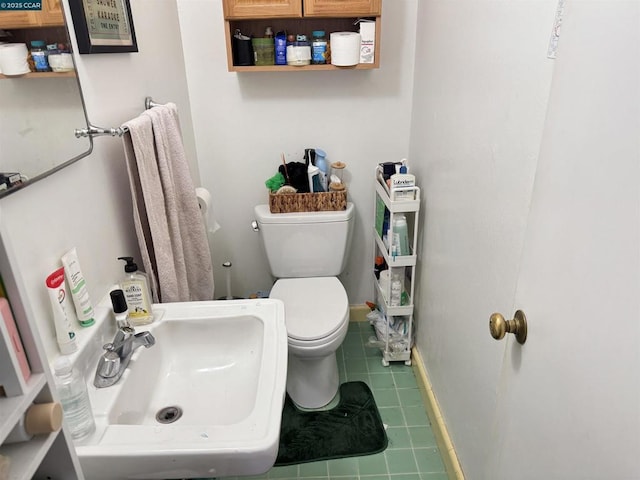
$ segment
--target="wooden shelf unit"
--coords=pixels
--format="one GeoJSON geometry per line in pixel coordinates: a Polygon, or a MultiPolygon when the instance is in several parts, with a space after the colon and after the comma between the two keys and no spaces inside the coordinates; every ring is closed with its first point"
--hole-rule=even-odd
{"type": "Polygon", "coordinates": [[[260,2],[244,0],[223,0],[225,19],[225,37],[227,50],[228,72],[252,72],[342,70],[366,70],[379,68],[380,64],[381,0],[264,0],[260,2]],[[306,34],[311,41],[311,32],[315,30],[324,30],[328,39],[331,32],[346,31],[358,32],[359,28],[357,23],[359,19],[375,21],[376,29],[374,63],[357,65],[348,67],[338,67],[330,64],[297,66],[281,65],[257,66],[233,66],[232,39],[236,30],[240,30],[244,36],[262,37],[267,27],[271,27],[274,34],[282,30],[292,34],[306,34]]]}
{"type": "Polygon", "coordinates": [[[26,74],[18,76],[7,76],[0,73],[0,80],[5,79],[24,79],[47,78],[76,78],[76,74],[75,70],[70,72],[30,72],[26,74]]]}

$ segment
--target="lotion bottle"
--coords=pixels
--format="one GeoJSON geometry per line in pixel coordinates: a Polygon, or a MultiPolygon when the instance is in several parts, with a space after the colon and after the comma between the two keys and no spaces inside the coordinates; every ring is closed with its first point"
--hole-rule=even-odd
{"type": "Polygon", "coordinates": [[[125,276],[120,283],[121,288],[124,294],[128,308],[129,322],[132,326],[136,326],[148,324],[153,321],[152,304],[152,298],[149,286],[149,282],[146,274],[138,270],[137,264],[133,261],[133,257],[118,257],[118,259],[123,260],[127,262],[124,268],[125,272],[125,276]]]}

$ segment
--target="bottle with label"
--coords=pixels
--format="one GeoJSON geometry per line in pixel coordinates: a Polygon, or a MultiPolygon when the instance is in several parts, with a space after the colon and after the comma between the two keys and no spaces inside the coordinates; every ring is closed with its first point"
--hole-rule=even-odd
{"type": "Polygon", "coordinates": [[[129,322],[132,326],[136,326],[148,324],[153,321],[152,304],[152,298],[147,275],[138,270],[137,264],[133,261],[133,257],[118,257],[118,259],[123,260],[127,262],[124,268],[125,272],[125,278],[119,283],[124,294],[128,308],[129,322]]]}
{"type": "Polygon", "coordinates": [[[35,40],[31,42],[31,55],[34,62],[34,67],[37,72],[45,72],[50,71],[48,61],[45,41],[41,40],[35,40]]]}
{"type": "Polygon", "coordinates": [[[411,255],[411,251],[409,242],[407,221],[404,214],[400,213],[401,214],[395,214],[393,219],[394,243],[397,247],[396,254],[400,256],[411,255]]]}
{"type": "Polygon", "coordinates": [[[320,149],[315,148],[315,165],[319,168],[321,173],[320,178],[321,184],[324,190],[327,191],[328,183],[328,176],[330,169],[328,163],[326,159],[326,152],[320,149]]]}
{"type": "Polygon", "coordinates": [[[275,39],[275,65],[287,65],[286,51],[287,43],[287,37],[286,33],[282,31],[277,33],[275,39]]]}
{"type": "Polygon", "coordinates": [[[394,273],[391,281],[390,290],[390,303],[389,301],[390,306],[401,306],[402,287],[402,283],[399,274],[394,273]]]}
{"type": "Polygon", "coordinates": [[[69,360],[65,357],[60,357],[54,362],[55,382],[62,406],[63,414],[73,439],[81,439],[92,433],[95,429],[95,423],[84,377],[74,368],[69,360]]]}
{"type": "Polygon", "coordinates": [[[305,34],[297,34],[294,41],[287,45],[287,51],[286,56],[288,65],[300,66],[309,65],[311,61],[311,48],[305,34]]]}
{"type": "Polygon", "coordinates": [[[317,30],[312,32],[312,64],[326,64],[327,62],[326,58],[327,50],[327,41],[325,35],[325,31],[321,30],[317,30]]]}

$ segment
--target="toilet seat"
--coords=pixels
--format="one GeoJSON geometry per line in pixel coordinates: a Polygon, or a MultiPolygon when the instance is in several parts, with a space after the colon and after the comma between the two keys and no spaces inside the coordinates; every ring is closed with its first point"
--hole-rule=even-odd
{"type": "Polygon", "coordinates": [[[277,280],[273,287],[269,296],[283,301],[285,308],[285,322],[290,343],[302,344],[306,342],[317,343],[316,341],[324,339],[339,331],[348,317],[348,300],[345,289],[337,277],[310,277],[308,278],[293,278],[277,280]]]}

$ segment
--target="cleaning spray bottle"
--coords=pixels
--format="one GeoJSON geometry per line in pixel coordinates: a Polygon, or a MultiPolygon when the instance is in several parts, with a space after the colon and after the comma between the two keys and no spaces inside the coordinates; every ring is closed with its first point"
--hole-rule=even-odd
{"type": "Polygon", "coordinates": [[[129,312],[129,321],[132,326],[136,326],[148,324],[153,321],[152,304],[152,298],[149,286],[149,282],[146,274],[138,270],[137,264],[133,261],[133,257],[118,257],[119,260],[123,260],[127,262],[124,268],[125,276],[120,283],[120,287],[124,293],[129,312]]]}

